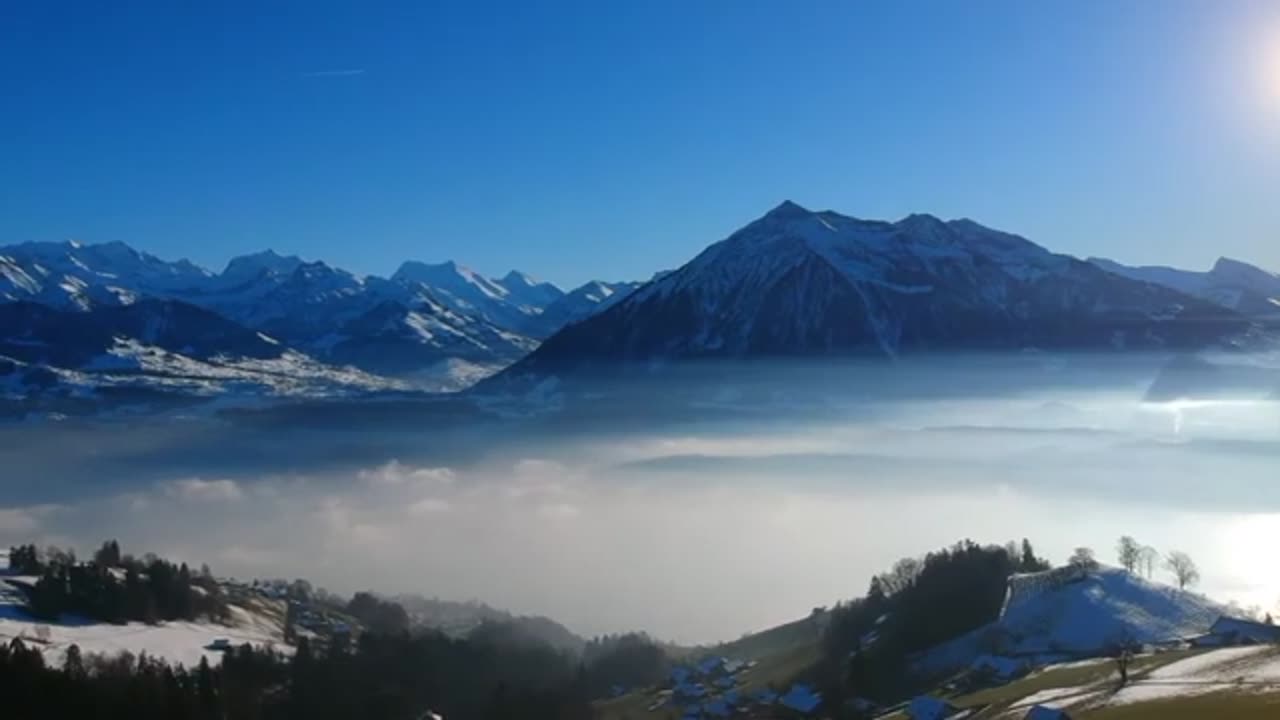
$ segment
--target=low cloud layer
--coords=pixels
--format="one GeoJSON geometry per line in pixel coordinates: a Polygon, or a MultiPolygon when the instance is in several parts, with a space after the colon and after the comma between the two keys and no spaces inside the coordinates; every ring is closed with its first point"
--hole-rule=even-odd
{"type": "Polygon", "coordinates": [[[642,629],[687,642],[723,639],[806,615],[810,608],[862,594],[871,574],[901,558],[968,538],[989,543],[1030,537],[1044,554],[1061,562],[1075,545],[1092,545],[1105,560],[1122,532],[1164,550],[1186,549],[1200,560],[1208,593],[1270,608],[1280,596],[1280,576],[1266,555],[1280,540],[1280,493],[1273,489],[1278,417],[1273,406],[1252,407],[1249,421],[1213,422],[1214,408],[1146,409],[1125,398],[1079,393],[1070,397],[900,405],[875,416],[802,425],[711,427],[632,436],[565,436],[554,443],[498,443],[475,461],[455,464],[389,457],[354,468],[245,473],[232,477],[178,474],[141,483],[111,482],[108,491],[71,502],[0,505],[0,542],[73,543],[83,552],[110,536],[134,551],[156,551],[240,577],[305,577],[334,591],[416,592],[452,599],[476,598],[520,612],[551,615],[583,633],[642,629]]]}

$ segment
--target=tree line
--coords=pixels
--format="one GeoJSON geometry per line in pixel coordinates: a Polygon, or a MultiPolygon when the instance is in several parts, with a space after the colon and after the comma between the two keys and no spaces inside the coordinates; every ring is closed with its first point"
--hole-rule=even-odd
{"type": "Polygon", "coordinates": [[[116,540],[104,542],[90,561],[78,562],[73,552],[52,548],[42,552],[33,545],[18,546],[10,549],[10,568],[21,574],[39,576],[28,592],[28,607],[31,614],[41,619],[55,620],[65,612],[111,623],[134,621],[151,623],[176,620],[191,620],[199,617],[224,618],[228,609],[207,565],[195,576],[185,563],[175,564],[149,553],[141,559],[122,553],[116,540]]]}
{"type": "MultiPolygon", "coordinates": [[[[365,627],[354,642],[314,644],[305,636],[296,637],[292,655],[246,645],[224,653],[221,666],[203,661],[195,669],[176,666],[146,655],[86,656],[72,645],[57,663],[47,665],[43,652],[18,640],[0,647],[0,687],[5,688],[5,709],[16,717],[76,717],[193,720],[355,720],[422,720],[434,712],[452,720],[585,720],[591,717],[591,701],[606,696],[616,685],[631,688],[653,684],[668,673],[670,663],[661,647],[642,634],[598,638],[582,655],[555,648],[517,623],[486,622],[461,639],[437,631],[410,628],[407,615],[399,604],[370,593],[359,593],[340,607],[365,627]]],[[[87,564],[60,557],[50,564],[47,554],[16,547],[18,560],[39,559],[44,577],[99,577],[100,569],[129,568],[132,562],[109,543],[87,564]]],[[[190,576],[178,565],[172,577],[190,576]]],[[[150,571],[161,566],[142,563],[150,571]]]]}
{"type": "Polygon", "coordinates": [[[5,687],[5,712],[15,717],[92,717],[107,720],[357,720],[419,720],[432,711],[452,720],[573,720],[590,718],[590,705],[573,685],[573,666],[566,661],[540,674],[547,682],[526,683],[509,674],[510,659],[505,651],[433,633],[414,636],[404,633],[392,636],[368,633],[349,651],[314,653],[306,639],[300,640],[292,657],[246,645],[225,654],[220,667],[203,660],[194,670],[170,665],[158,659],[124,653],[113,658],[83,657],[73,645],[60,666],[47,667],[41,653],[17,640],[0,648],[0,686],[5,687]]]}
{"type": "Polygon", "coordinates": [[[658,647],[642,634],[608,639],[588,663],[543,643],[509,638],[497,624],[462,640],[437,632],[364,633],[354,644],[314,648],[306,637],[299,638],[292,655],[245,645],[225,653],[220,667],[204,660],[193,670],[144,655],[84,656],[76,646],[69,647],[59,664],[47,665],[43,653],[16,640],[0,647],[0,687],[5,687],[5,709],[15,717],[86,717],[127,720],[421,720],[433,712],[452,720],[586,720],[592,716],[590,702],[618,684],[633,687],[655,683],[670,666],[658,647]]]}
{"type": "Polygon", "coordinates": [[[831,707],[838,707],[843,698],[861,697],[881,702],[895,700],[915,690],[909,667],[909,656],[996,620],[1003,605],[1008,579],[1014,573],[1047,571],[1051,564],[1037,555],[1031,543],[1024,539],[1020,544],[982,545],[967,540],[918,558],[906,558],[871,579],[866,596],[833,607],[822,641],[821,658],[814,673],[831,707]]]}

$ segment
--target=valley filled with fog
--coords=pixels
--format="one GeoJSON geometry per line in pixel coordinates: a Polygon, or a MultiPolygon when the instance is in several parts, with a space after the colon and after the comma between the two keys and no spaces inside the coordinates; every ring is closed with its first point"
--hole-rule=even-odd
{"type": "Polygon", "coordinates": [[[1112,563],[1116,538],[1126,533],[1162,551],[1187,550],[1204,573],[1199,589],[1216,598],[1273,610],[1280,595],[1280,575],[1270,555],[1280,538],[1280,486],[1273,481],[1280,454],[1280,407],[1272,400],[1237,397],[1157,404],[1143,402],[1159,362],[1036,359],[1033,371],[957,359],[935,359],[908,367],[806,368],[807,388],[791,374],[774,386],[758,379],[744,392],[731,372],[710,372],[658,412],[636,406],[647,395],[662,405],[661,393],[620,391],[606,415],[562,409],[501,417],[436,410],[420,419],[353,423],[274,420],[272,425],[209,417],[14,424],[0,428],[6,494],[0,510],[0,545],[32,541],[88,549],[106,538],[243,578],[304,577],[333,591],[411,592],[457,600],[474,598],[521,613],[548,615],[585,634],[640,629],[680,643],[724,640],[806,615],[811,609],[863,594],[870,576],[903,558],[969,538],[986,544],[1031,538],[1039,552],[1060,563],[1079,545],[1112,563]]]}

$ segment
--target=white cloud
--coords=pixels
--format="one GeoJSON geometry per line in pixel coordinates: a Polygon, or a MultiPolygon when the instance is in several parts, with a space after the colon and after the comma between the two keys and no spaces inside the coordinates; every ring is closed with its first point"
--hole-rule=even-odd
{"type": "Polygon", "coordinates": [[[549,503],[538,508],[538,513],[546,517],[558,519],[566,519],[578,517],[582,511],[578,506],[568,503],[549,503]]]}
{"type": "Polygon", "coordinates": [[[390,487],[411,485],[424,486],[435,486],[452,484],[456,478],[454,471],[445,467],[417,467],[405,465],[394,459],[379,467],[359,471],[357,478],[368,485],[390,487]]]}
{"type": "Polygon", "coordinates": [[[29,534],[34,533],[41,529],[43,518],[56,511],[59,507],[55,505],[41,505],[26,507],[0,508],[0,532],[15,534],[29,534]]]}
{"type": "Polygon", "coordinates": [[[424,498],[408,506],[407,510],[410,515],[417,517],[447,512],[452,509],[452,505],[449,501],[438,498],[424,498]]]}
{"type": "Polygon", "coordinates": [[[281,557],[279,553],[261,548],[238,545],[232,545],[218,552],[218,560],[240,566],[253,568],[278,569],[279,565],[287,559],[281,557]]]}
{"type": "Polygon", "coordinates": [[[189,478],[172,482],[164,486],[164,493],[172,498],[184,501],[195,502],[228,502],[237,501],[244,497],[240,487],[235,481],[227,479],[213,480],[205,480],[198,478],[189,478]]]}

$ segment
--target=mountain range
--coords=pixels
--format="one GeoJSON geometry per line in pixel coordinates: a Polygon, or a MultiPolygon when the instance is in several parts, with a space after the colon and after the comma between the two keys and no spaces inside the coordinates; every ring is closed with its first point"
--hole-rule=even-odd
{"type": "Polygon", "coordinates": [[[267,251],[232,259],[220,273],[183,260],[165,261],[122,244],[29,243],[0,247],[0,394],[27,411],[49,397],[90,402],[107,388],[213,397],[286,397],[453,390],[503,369],[485,388],[597,370],[648,368],[700,358],[851,356],[889,358],[932,351],[1123,350],[1183,351],[1231,346],[1280,314],[1280,276],[1227,258],[1206,273],[1120,264],[1053,253],[1021,237],[965,221],[916,214],[895,222],[863,220],[828,211],[812,211],[788,200],[679,267],[644,282],[590,282],[569,292],[516,271],[495,279],[455,263],[404,262],[390,277],[362,276],[319,262],[267,251]]]}
{"type": "Polygon", "coordinates": [[[360,276],[330,265],[267,251],[232,259],[219,274],[184,260],[167,262],[118,242],[96,245],[64,242],[19,244],[0,248],[0,393],[26,407],[35,395],[83,398],[105,388],[157,389],[202,395],[305,396],[363,393],[373,391],[454,390],[519,358],[565,324],[583,319],[639,285],[594,281],[569,292],[514,271],[497,280],[452,262],[433,265],[407,261],[392,277],[360,276]]]}

